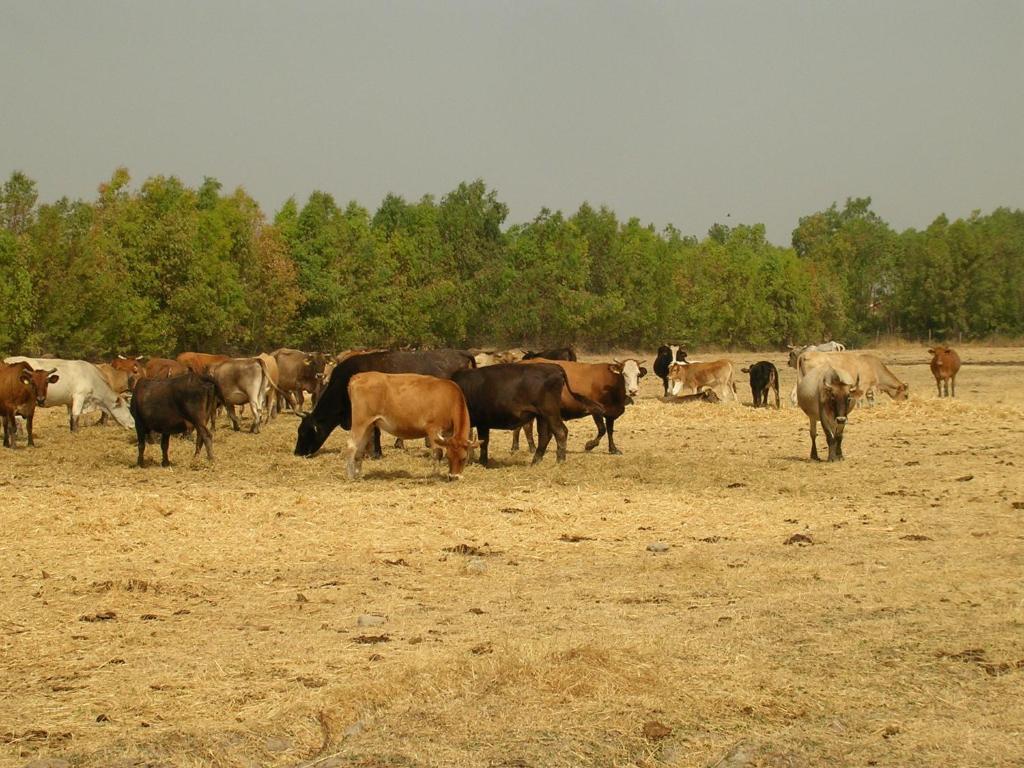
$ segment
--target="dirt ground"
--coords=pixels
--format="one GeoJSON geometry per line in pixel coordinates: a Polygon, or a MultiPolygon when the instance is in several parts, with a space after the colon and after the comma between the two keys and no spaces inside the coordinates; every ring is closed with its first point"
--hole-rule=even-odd
{"type": "Polygon", "coordinates": [[[389,451],[355,483],[344,480],[345,433],[336,433],[313,460],[293,457],[297,419],[282,415],[260,435],[230,432],[224,419],[215,435],[216,462],[191,461],[191,444],[172,440],[172,467],[134,467],[134,435],[113,425],[68,433],[63,409],[47,409],[37,420],[37,448],[0,452],[0,764],[15,766],[679,766],[1021,766],[1024,754],[1024,348],[964,348],[957,401],[937,399],[923,348],[882,350],[897,376],[911,383],[911,401],[855,410],[846,429],[845,464],[811,464],[805,416],[785,401],[795,377],[781,355],[725,355],[740,363],[772,358],[782,371],[783,410],[753,410],[745,375],[738,380],[742,405],[671,405],[659,401],[660,383],[651,375],[616,429],[621,456],[581,451],[594,429],[589,421],[571,422],[569,461],[557,466],[553,451],[535,468],[525,453],[510,454],[510,433],[495,434],[491,469],[470,466],[461,483],[446,483],[421,446],[389,451]]]}

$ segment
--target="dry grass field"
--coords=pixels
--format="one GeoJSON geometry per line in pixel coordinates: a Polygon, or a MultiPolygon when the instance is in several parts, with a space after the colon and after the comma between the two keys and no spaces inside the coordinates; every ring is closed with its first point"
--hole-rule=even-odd
{"type": "MultiPolygon", "coordinates": [[[[937,400],[923,348],[881,351],[911,388],[911,401],[854,411],[846,432],[844,464],[811,464],[805,416],[787,403],[780,412],[737,405],[669,405],[652,375],[617,427],[620,456],[581,451],[593,428],[589,420],[570,423],[570,454],[564,465],[509,453],[510,433],[495,434],[491,469],[470,466],[461,483],[446,483],[421,446],[389,451],[355,483],[344,480],[345,433],[336,433],[313,460],[292,456],[297,419],[282,415],[260,435],[230,432],[224,419],[215,435],[216,462],[191,461],[192,445],[172,440],[172,468],[159,468],[159,446],[150,447],[151,467],[134,469],[134,435],[116,427],[88,426],[77,436],[67,432],[63,409],[48,409],[37,421],[37,448],[0,452],[0,764],[14,766],[532,766],[1021,766],[1024,760],[1024,374],[1024,348],[964,348],[957,401],[937,400]]],[[[776,354],[785,401],[794,378],[776,354]]],[[[727,355],[748,364],[762,355],[727,355]]],[[[740,402],[751,402],[744,376],[740,402]]]]}

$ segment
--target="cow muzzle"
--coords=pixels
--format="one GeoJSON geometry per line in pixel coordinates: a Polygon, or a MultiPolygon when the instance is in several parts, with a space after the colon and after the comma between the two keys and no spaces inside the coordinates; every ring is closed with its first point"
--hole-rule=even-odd
{"type": "Polygon", "coordinates": [[[458,481],[462,480],[462,475],[460,474],[453,474],[449,473],[447,477],[449,481],[458,481]]]}
{"type": "Polygon", "coordinates": [[[845,424],[847,421],[847,417],[845,416],[837,416],[836,419],[837,423],[841,424],[845,424]]]}
{"type": "Polygon", "coordinates": [[[37,406],[40,407],[44,407],[45,405],[45,397],[40,398],[38,397],[36,398],[37,406]]]}
{"type": "Polygon", "coordinates": [[[631,390],[627,390],[627,395],[632,398],[638,395],[639,391],[638,389],[629,389],[631,390]]]}

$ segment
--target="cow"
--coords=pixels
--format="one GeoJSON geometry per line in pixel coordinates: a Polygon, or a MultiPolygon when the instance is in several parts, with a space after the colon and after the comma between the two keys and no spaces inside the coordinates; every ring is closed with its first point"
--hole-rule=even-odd
{"type": "MultiPolygon", "coordinates": [[[[475,367],[475,362],[469,353],[456,350],[443,349],[418,352],[374,352],[353,355],[337,365],[311,412],[303,416],[298,428],[295,455],[309,457],[317,452],[335,428],[340,427],[346,430],[351,429],[351,402],[348,396],[348,384],[352,376],[367,371],[377,371],[385,373],[417,373],[448,379],[456,371],[475,367]]],[[[376,458],[381,456],[379,430],[374,430],[374,443],[372,456],[376,458]]]]}
{"type": "Polygon", "coordinates": [[[217,385],[210,376],[198,376],[190,371],[184,374],[168,378],[144,378],[138,381],[133,391],[130,407],[136,429],[138,453],[137,466],[143,468],[145,447],[149,432],[161,433],[162,466],[166,467],[170,465],[168,453],[170,434],[185,433],[194,427],[196,432],[196,445],[194,457],[198,456],[201,449],[205,445],[208,461],[213,461],[212,436],[207,424],[213,419],[218,398],[217,385]]]}
{"type": "Polygon", "coordinates": [[[250,405],[253,413],[253,421],[250,432],[259,434],[264,404],[267,399],[268,390],[275,388],[270,376],[267,365],[260,357],[252,358],[230,358],[210,365],[208,374],[217,384],[218,396],[225,406],[234,430],[240,431],[239,419],[234,410],[235,405],[250,405]]]}
{"type": "Polygon", "coordinates": [[[524,360],[538,359],[568,361],[577,361],[577,357],[576,353],[572,347],[563,347],[537,352],[528,351],[523,354],[521,359],[524,360]]]}
{"type": "Polygon", "coordinates": [[[672,364],[686,364],[687,352],[678,345],[663,345],[658,348],[656,358],[652,366],[654,372],[662,381],[664,390],[663,395],[667,397],[669,390],[669,382],[668,375],[669,369],[672,364]]]}
{"type": "Polygon", "coordinates": [[[836,369],[826,364],[812,369],[803,376],[798,384],[798,404],[809,419],[809,431],[812,443],[810,457],[814,461],[820,461],[816,446],[817,424],[819,420],[826,435],[829,462],[843,460],[842,444],[844,429],[849,414],[854,408],[858,399],[863,395],[859,378],[854,378],[846,371],[836,369]]]}
{"type": "Polygon", "coordinates": [[[349,453],[347,472],[349,479],[356,479],[361,472],[363,454],[376,429],[385,431],[401,438],[425,438],[438,457],[443,447],[448,459],[448,479],[459,480],[470,451],[480,443],[470,440],[470,420],[465,397],[460,387],[451,381],[419,374],[392,374],[369,371],[351,376],[348,391],[352,414],[352,426],[348,443],[349,453]]]}
{"type": "Polygon", "coordinates": [[[67,407],[70,428],[72,432],[78,432],[80,415],[85,411],[96,408],[110,415],[124,428],[131,429],[134,425],[129,409],[104,380],[96,366],[86,361],[58,359],[38,359],[18,356],[7,358],[6,363],[26,362],[35,369],[55,368],[60,379],[48,387],[45,403],[46,407],[62,405],[67,407]]]}
{"type": "Polygon", "coordinates": [[[674,404],[682,404],[707,403],[715,404],[721,402],[721,400],[712,388],[705,387],[695,394],[675,396],[670,395],[659,398],[662,402],[674,404]]]}
{"type": "Polygon", "coordinates": [[[716,390],[716,394],[723,400],[731,399],[737,401],[733,364],[727,360],[721,359],[704,363],[693,363],[686,365],[676,364],[670,365],[669,378],[672,383],[671,390],[672,394],[677,396],[684,393],[694,394],[704,387],[709,387],[716,390]]]}
{"type": "Polygon", "coordinates": [[[931,371],[936,380],[936,384],[938,392],[938,397],[955,397],[955,378],[961,366],[961,361],[957,352],[948,346],[938,346],[927,350],[932,356],[930,363],[931,371]]]}
{"type": "Polygon", "coordinates": [[[909,385],[899,380],[884,364],[877,356],[866,353],[846,352],[823,352],[807,351],[800,356],[798,367],[798,382],[810,370],[824,365],[828,365],[858,379],[860,383],[859,390],[872,402],[875,394],[879,389],[887,393],[893,400],[902,401],[908,398],[909,385]]]}
{"type": "Polygon", "coordinates": [[[231,359],[229,356],[220,354],[212,354],[196,352],[183,352],[176,356],[176,361],[186,366],[196,374],[200,376],[207,373],[210,367],[215,364],[231,359]]]}
{"type": "Polygon", "coordinates": [[[481,367],[504,363],[512,363],[522,358],[524,352],[513,350],[506,350],[504,351],[478,351],[474,353],[474,359],[477,367],[481,367]]]}
{"type": "Polygon", "coordinates": [[[564,425],[562,405],[566,398],[570,399],[580,408],[597,416],[604,414],[601,405],[574,391],[564,370],[556,364],[539,360],[533,365],[499,364],[454,372],[451,378],[461,389],[465,396],[472,426],[477,430],[480,446],[480,463],[487,467],[490,430],[515,430],[536,421],[538,433],[537,444],[531,464],[535,464],[542,460],[552,436],[556,439],[556,460],[560,463],[566,460],[568,430],[564,425]]]}
{"type": "Polygon", "coordinates": [[[57,382],[60,376],[56,369],[34,369],[29,363],[21,362],[9,365],[0,363],[0,419],[3,423],[3,445],[12,449],[16,447],[16,414],[26,418],[27,446],[34,447],[33,425],[35,408],[45,404],[49,385],[57,382]]]}
{"type": "Polygon", "coordinates": [[[134,387],[134,383],[140,378],[145,375],[145,358],[141,356],[130,358],[119,355],[108,362],[111,367],[118,371],[122,371],[127,374],[131,378],[130,389],[134,387]]]}
{"type": "MultiPolygon", "coordinates": [[[[130,393],[141,374],[142,368],[137,362],[131,361],[136,363],[132,366],[128,366],[123,363],[119,366],[115,366],[111,363],[100,363],[95,365],[108,386],[120,397],[130,393]]],[[[99,424],[104,425],[108,423],[109,417],[106,413],[102,413],[99,424]]]]}
{"type": "MultiPolygon", "coordinates": [[[[598,431],[596,436],[585,444],[585,450],[590,451],[599,445],[607,432],[609,453],[617,455],[622,453],[614,444],[614,422],[625,412],[625,407],[639,391],[639,380],[648,372],[638,360],[628,359],[620,362],[590,364],[571,361],[549,361],[562,368],[566,373],[568,384],[562,398],[562,418],[567,419],[581,418],[588,415],[592,416],[598,431]],[[580,395],[600,405],[604,413],[598,414],[580,404],[580,395]]],[[[513,433],[512,452],[519,449],[519,430],[513,433]]],[[[532,451],[534,445],[530,428],[526,426],[527,443],[532,451]]],[[[524,359],[518,365],[544,363],[546,360],[524,359]]]]}
{"type": "Polygon", "coordinates": [[[265,353],[260,353],[257,357],[262,360],[266,368],[270,381],[273,386],[267,388],[266,398],[263,404],[265,422],[269,423],[270,419],[277,415],[277,393],[279,390],[279,371],[276,360],[273,356],[265,353]]]}
{"type": "Polygon", "coordinates": [[[775,398],[775,407],[780,409],[779,374],[775,365],[768,361],[760,361],[747,368],[742,368],[741,372],[749,374],[753,403],[754,407],[768,407],[769,391],[773,389],[775,398]]]}
{"type": "Polygon", "coordinates": [[[166,378],[181,375],[189,371],[189,367],[179,361],[166,358],[153,357],[148,359],[143,368],[143,373],[145,377],[152,378],[166,378]]]}
{"type": "Polygon", "coordinates": [[[304,391],[311,392],[314,406],[325,384],[325,367],[330,357],[319,353],[308,353],[298,349],[280,348],[271,353],[277,364],[279,373],[278,386],[281,392],[278,401],[278,408],[282,409],[286,402],[293,412],[299,414],[304,403],[304,391]]]}

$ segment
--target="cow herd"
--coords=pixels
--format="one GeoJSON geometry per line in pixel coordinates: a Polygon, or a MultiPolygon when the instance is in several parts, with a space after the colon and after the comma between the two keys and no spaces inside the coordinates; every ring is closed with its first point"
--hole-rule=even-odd
{"type": "MultiPolygon", "coordinates": [[[[348,432],[348,477],[359,477],[364,456],[381,457],[381,430],[402,440],[423,438],[438,460],[447,457],[449,478],[458,478],[476,450],[483,465],[487,465],[491,431],[512,430],[514,452],[523,432],[535,463],[542,460],[553,437],[558,462],[566,460],[567,420],[590,417],[598,431],[584,446],[590,452],[607,437],[608,451],[616,455],[614,424],[637,395],[647,368],[635,358],[598,363],[580,363],[571,347],[534,352],[457,350],[353,350],[334,356],[285,348],[246,359],[186,351],[175,359],[119,357],[106,363],[44,358],[8,357],[0,367],[0,416],[3,422],[5,447],[14,447],[22,416],[29,446],[34,445],[33,422],[35,407],[66,406],[71,431],[78,431],[82,414],[94,410],[137,432],[138,466],[143,466],[146,443],[160,435],[163,465],[167,466],[170,435],[194,432],[196,457],[204,447],[210,461],[217,413],[223,407],[235,430],[241,429],[236,407],[250,406],[253,432],[287,406],[300,417],[294,454],[312,457],[338,426],[348,432]],[[312,410],[303,410],[306,393],[312,397],[312,410]]],[[[817,424],[825,432],[829,461],[843,460],[842,437],[850,412],[863,401],[871,403],[880,391],[897,400],[906,400],[908,389],[876,355],[848,351],[838,342],[790,348],[789,363],[798,377],[789,399],[808,416],[812,459],[817,460],[817,424]]],[[[692,361],[680,345],[662,345],[651,368],[663,384],[663,403],[738,401],[733,365],[729,360],[692,361]]],[[[781,406],[778,369],[764,359],[740,370],[749,376],[754,407],[781,406]]],[[[929,349],[939,397],[953,396],[960,359],[955,350],[941,346],[929,349]]]]}

